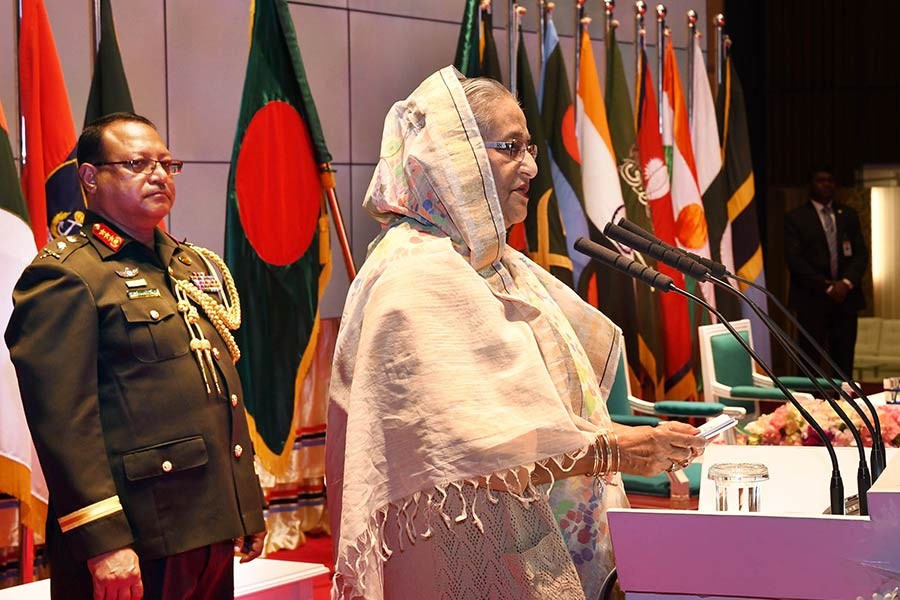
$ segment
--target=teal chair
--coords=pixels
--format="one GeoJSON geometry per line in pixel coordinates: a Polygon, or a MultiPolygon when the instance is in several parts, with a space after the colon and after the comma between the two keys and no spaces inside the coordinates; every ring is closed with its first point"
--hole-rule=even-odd
{"type": "MultiPolygon", "coordinates": [[[[650,402],[634,397],[631,393],[630,383],[627,373],[627,360],[623,343],[616,376],[607,400],[607,407],[613,422],[631,426],[656,426],[662,418],[675,417],[701,417],[709,419],[724,413],[739,419],[746,415],[743,408],[703,402],[665,401],[650,402]]],[[[622,474],[625,489],[632,506],[636,508],[670,508],[679,509],[696,508],[700,489],[701,467],[700,463],[693,463],[685,469],[672,472],[666,472],[650,477],[622,474]]],[[[732,430],[725,434],[731,436],[730,443],[734,443],[732,430]]]]}
{"type": "MultiPolygon", "coordinates": [[[[764,401],[788,401],[783,392],[775,386],[770,378],[754,371],[752,358],[722,324],[703,325],[698,328],[704,396],[706,402],[744,408],[748,412],[747,420],[758,418],[760,413],[759,402],[764,401]]],[[[811,391],[815,390],[814,383],[807,377],[778,377],[779,382],[792,391],[797,399],[812,399],[811,391]]],[[[750,322],[747,318],[730,323],[749,346],[754,348],[750,322]]],[[[819,379],[820,385],[827,386],[827,381],[819,379]]]]}

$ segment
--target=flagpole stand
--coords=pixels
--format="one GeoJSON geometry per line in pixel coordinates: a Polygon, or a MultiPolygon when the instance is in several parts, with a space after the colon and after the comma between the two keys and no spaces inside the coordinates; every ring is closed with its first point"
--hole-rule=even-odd
{"type": "Polygon", "coordinates": [[[34,580],[34,539],[33,532],[21,522],[22,508],[22,504],[20,500],[18,509],[19,517],[19,555],[20,577],[22,584],[29,583],[34,580]]]}
{"type": "Polygon", "coordinates": [[[357,272],[353,260],[352,254],[344,225],[338,200],[335,190],[334,170],[330,164],[324,164],[320,166],[323,185],[328,201],[329,208],[328,212],[330,215],[336,231],[341,249],[348,278],[352,282],[355,278],[357,272]]]}

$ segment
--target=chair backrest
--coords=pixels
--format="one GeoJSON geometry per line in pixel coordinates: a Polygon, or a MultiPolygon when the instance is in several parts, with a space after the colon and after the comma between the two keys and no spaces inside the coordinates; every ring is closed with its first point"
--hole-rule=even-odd
{"type": "Polygon", "coordinates": [[[870,356],[878,354],[881,334],[882,323],[882,319],[878,317],[860,317],[858,320],[858,332],[855,347],[855,354],[862,356],[870,356]]]}
{"type": "Polygon", "coordinates": [[[878,348],[878,356],[891,356],[893,357],[900,356],[900,319],[882,319],[880,337],[878,348]]]}
{"type": "MultiPolygon", "coordinates": [[[[712,383],[716,382],[731,387],[742,385],[753,386],[752,361],[747,352],[721,323],[698,327],[698,332],[704,388],[705,401],[715,401],[712,390],[712,383]]],[[[749,319],[729,322],[752,349],[753,343],[749,319]]]]}
{"type": "Polygon", "coordinates": [[[628,415],[632,414],[631,407],[628,398],[629,393],[627,361],[623,343],[616,375],[614,381],[609,393],[609,397],[606,402],[607,408],[610,415],[628,415]]]}

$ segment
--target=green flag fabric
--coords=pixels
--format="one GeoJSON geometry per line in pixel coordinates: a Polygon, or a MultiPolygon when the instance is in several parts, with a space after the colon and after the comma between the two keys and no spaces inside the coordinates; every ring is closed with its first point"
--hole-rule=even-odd
{"type": "MultiPolygon", "coordinates": [[[[609,128],[619,174],[620,185],[627,219],[649,232],[653,231],[652,219],[647,195],[644,188],[637,143],[637,131],[622,58],[616,38],[616,30],[612,27],[608,41],[605,92],[605,98],[609,128]]],[[[659,293],[639,283],[635,289],[635,299],[638,327],[637,348],[627,347],[630,366],[638,381],[642,398],[651,401],[664,398],[665,355],[659,293]]],[[[656,268],[656,261],[650,257],[635,253],[634,258],[651,267],[656,268]]]]}
{"type": "Polygon", "coordinates": [[[300,400],[301,384],[313,358],[318,330],[318,305],[331,273],[328,220],[324,207],[323,187],[333,187],[329,164],[332,158],[327,149],[307,81],[289,9],[285,0],[255,0],[251,10],[251,43],[227,189],[225,254],[241,298],[243,323],[236,338],[243,354],[238,366],[255,449],[265,468],[277,476],[285,471],[296,434],[291,425],[300,400]]]}
{"type": "Polygon", "coordinates": [[[572,270],[572,263],[567,254],[565,233],[563,229],[556,196],[554,190],[547,144],[537,98],[521,29],[518,36],[517,63],[517,89],[531,138],[531,142],[537,146],[538,152],[536,160],[538,168],[537,176],[530,182],[528,212],[525,223],[525,228],[530,257],[536,262],[570,287],[574,286],[572,270]]]}
{"type": "Polygon", "coordinates": [[[481,76],[480,37],[480,26],[479,22],[480,0],[466,0],[454,61],[454,65],[465,77],[474,77],[481,76]]]}
{"type": "Polygon", "coordinates": [[[133,104],[122,61],[117,39],[110,0],[101,0],[99,9],[100,26],[100,41],[94,65],[94,70],[85,115],[85,126],[104,115],[116,112],[134,112],[133,104]]]}
{"type": "Polygon", "coordinates": [[[482,8],[481,13],[481,41],[480,45],[481,71],[481,75],[495,79],[503,83],[501,72],[498,50],[493,35],[493,24],[492,13],[489,4],[486,8],[482,8]]]}

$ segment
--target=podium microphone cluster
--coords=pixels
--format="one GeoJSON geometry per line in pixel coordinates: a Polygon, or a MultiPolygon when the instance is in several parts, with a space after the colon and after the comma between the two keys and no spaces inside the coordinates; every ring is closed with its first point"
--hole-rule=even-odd
{"type": "MultiPolygon", "coordinates": [[[[833,445],[822,428],[796,399],[793,394],[775,375],[769,367],[737,332],[727,319],[705,300],[677,287],[670,277],[584,238],[579,238],[574,245],[576,250],[665,293],[674,292],[702,306],[717,317],[723,325],[757,363],[816,432],[826,446],[832,465],[832,473],[830,487],[830,508],[832,514],[844,514],[844,490],[836,454],[833,445]]],[[[694,259],[691,255],[658,241],[653,241],[611,223],[606,226],[604,233],[607,237],[631,247],[636,250],[649,255],[698,280],[710,279],[715,282],[719,277],[710,274],[717,272],[723,275],[728,271],[721,265],[711,268],[694,259]]],[[[862,464],[858,478],[861,514],[866,514],[865,493],[869,486],[868,470],[865,466],[865,457],[862,451],[862,464]]],[[[776,338],[783,343],[782,337],[776,334],[776,338]]]]}
{"type": "MultiPolygon", "coordinates": [[[[869,432],[872,439],[871,470],[872,481],[876,480],[884,470],[886,463],[886,452],[878,414],[868,397],[851,377],[839,367],[833,359],[780,301],[766,288],[730,272],[722,264],[666,244],[637,225],[623,218],[611,234],[615,235],[623,230],[642,238],[654,247],[658,246],[670,251],[690,258],[707,268],[709,272],[706,278],[722,289],[738,296],[749,305],[782,344],[789,344],[794,351],[787,351],[794,361],[798,362],[797,355],[840,395],[856,410],[869,432]],[[813,361],[800,347],[751,300],[728,283],[723,277],[738,281],[763,293],[778,308],[816,352],[829,366],[837,376],[841,384],[840,389],[834,385],[834,381],[823,372],[817,361],[813,361]],[[858,404],[852,400],[842,387],[847,385],[858,398],[862,400],[871,415],[871,422],[858,404]]],[[[679,269],[664,256],[660,261],[679,269]]],[[[613,238],[617,241],[628,244],[617,238],[613,238]]],[[[857,438],[857,445],[862,446],[857,438]]],[[[640,244],[635,238],[630,238],[640,244]]],[[[817,384],[817,390],[822,392],[817,384]]]]}

